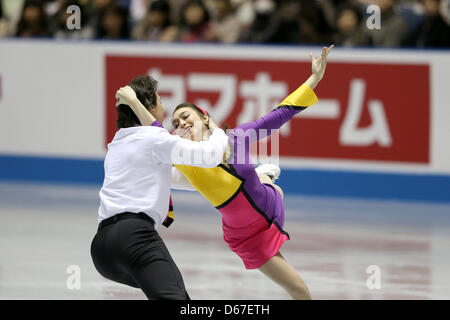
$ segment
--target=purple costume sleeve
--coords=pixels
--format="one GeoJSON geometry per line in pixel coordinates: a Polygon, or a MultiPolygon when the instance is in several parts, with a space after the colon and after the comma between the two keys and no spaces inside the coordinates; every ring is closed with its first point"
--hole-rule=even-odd
{"type": "Polygon", "coordinates": [[[158,122],[160,121],[156,120],[150,125],[153,126],[164,127],[158,122]]]}
{"type": "Polygon", "coordinates": [[[280,106],[272,111],[268,114],[255,121],[242,124],[237,127],[231,131],[233,135],[239,134],[239,130],[241,130],[241,134],[246,133],[250,130],[254,130],[255,135],[249,135],[250,142],[255,142],[255,138],[259,140],[268,136],[271,134],[272,130],[278,130],[282,125],[288,121],[295,115],[307,107],[280,106]]]}
{"type": "Polygon", "coordinates": [[[278,129],[295,115],[307,107],[280,106],[273,110],[268,114],[255,121],[242,124],[229,132],[228,133],[229,139],[233,146],[233,164],[250,164],[250,144],[271,135],[272,131],[278,129]]]}
{"type": "Polygon", "coordinates": [[[240,125],[229,133],[231,133],[229,137],[245,137],[245,140],[251,143],[266,137],[271,134],[273,130],[279,129],[282,125],[292,118],[296,114],[317,102],[317,98],[313,90],[305,83],[304,83],[281,102],[279,106],[268,114],[253,122],[250,122],[240,125]]]}

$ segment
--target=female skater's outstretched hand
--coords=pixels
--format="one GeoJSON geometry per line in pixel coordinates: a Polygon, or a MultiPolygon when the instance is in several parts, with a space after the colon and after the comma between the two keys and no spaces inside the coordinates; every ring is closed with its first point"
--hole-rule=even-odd
{"type": "Polygon", "coordinates": [[[329,46],[331,47],[325,47],[322,49],[322,53],[320,57],[319,58],[315,58],[311,52],[310,54],[312,62],[312,74],[305,83],[312,89],[314,90],[317,85],[323,77],[325,72],[327,61],[327,57],[328,55],[334,47],[334,45],[329,46]]]}
{"type": "Polygon", "coordinates": [[[320,81],[323,77],[325,72],[327,61],[327,57],[329,53],[330,53],[334,46],[335,45],[332,45],[327,48],[328,47],[324,47],[322,50],[321,56],[319,58],[315,58],[311,52],[310,54],[312,62],[312,74],[317,76],[320,81]]]}

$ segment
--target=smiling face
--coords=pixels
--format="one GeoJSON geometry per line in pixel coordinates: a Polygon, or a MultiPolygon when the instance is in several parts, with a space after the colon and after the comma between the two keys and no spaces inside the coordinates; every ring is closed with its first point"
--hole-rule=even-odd
{"type": "Polygon", "coordinates": [[[172,125],[175,131],[175,134],[185,139],[188,139],[194,141],[203,141],[203,135],[208,129],[205,123],[209,117],[206,115],[202,115],[193,108],[191,107],[183,107],[178,109],[173,113],[172,118],[172,125]]]}

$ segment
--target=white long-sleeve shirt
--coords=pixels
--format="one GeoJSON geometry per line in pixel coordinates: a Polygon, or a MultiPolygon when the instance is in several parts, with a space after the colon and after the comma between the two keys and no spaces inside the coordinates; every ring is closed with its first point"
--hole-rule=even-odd
{"type": "Polygon", "coordinates": [[[155,228],[159,227],[167,216],[172,178],[172,164],[182,164],[203,167],[214,167],[221,163],[228,140],[227,136],[221,128],[214,130],[208,141],[195,142],[172,135],[165,129],[155,126],[140,126],[136,127],[124,128],[117,131],[112,141],[108,145],[108,149],[104,164],[105,176],[100,193],[99,222],[121,212],[143,212],[150,216],[155,222],[155,228]]]}

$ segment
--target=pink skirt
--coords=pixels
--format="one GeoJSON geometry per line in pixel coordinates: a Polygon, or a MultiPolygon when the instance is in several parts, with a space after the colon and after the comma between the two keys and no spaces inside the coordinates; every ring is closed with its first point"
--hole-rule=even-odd
{"type": "MultiPolygon", "coordinates": [[[[284,242],[289,239],[289,235],[280,228],[279,224],[273,221],[263,212],[258,211],[248,200],[242,192],[238,192],[240,193],[229,203],[224,207],[218,210],[222,213],[222,220],[223,236],[225,241],[233,252],[234,252],[242,259],[246,269],[256,269],[260,267],[276,254],[280,249],[284,242]]],[[[284,216],[284,212],[277,213],[277,217],[284,216]]]]}

